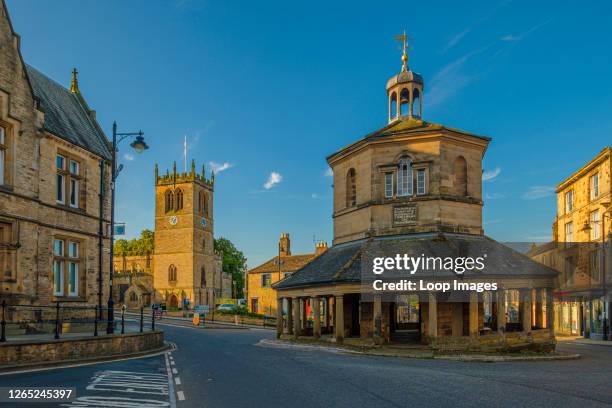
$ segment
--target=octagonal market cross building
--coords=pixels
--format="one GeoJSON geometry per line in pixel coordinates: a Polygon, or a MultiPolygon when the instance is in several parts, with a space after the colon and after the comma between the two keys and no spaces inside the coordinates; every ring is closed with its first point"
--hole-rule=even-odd
{"type": "Polygon", "coordinates": [[[552,288],[557,272],[531,260],[526,256],[485,236],[482,223],[482,160],[491,139],[422,120],[423,78],[409,69],[405,53],[401,71],[387,82],[388,124],[327,157],[334,176],[333,214],[334,234],[333,247],[296,272],[275,284],[278,304],[277,336],[284,337],[311,336],[339,343],[372,344],[418,342],[435,346],[477,350],[493,350],[525,347],[546,350],[554,348],[552,325],[552,288]],[[373,291],[372,282],[380,276],[372,273],[372,258],[377,257],[394,257],[398,254],[419,257],[485,257],[484,268],[459,274],[438,268],[418,272],[412,275],[386,271],[382,276],[389,281],[409,280],[430,282],[495,283],[498,290],[476,291],[373,291]]]}

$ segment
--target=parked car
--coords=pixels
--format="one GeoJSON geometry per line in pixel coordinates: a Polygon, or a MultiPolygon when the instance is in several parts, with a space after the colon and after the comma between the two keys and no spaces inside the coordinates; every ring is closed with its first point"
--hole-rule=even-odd
{"type": "Polygon", "coordinates": [[[235,307],[235,305],[231,304],[219,304],[218,306],[217,304],[216,310],[221,311],[233,311],[235,307]]]}

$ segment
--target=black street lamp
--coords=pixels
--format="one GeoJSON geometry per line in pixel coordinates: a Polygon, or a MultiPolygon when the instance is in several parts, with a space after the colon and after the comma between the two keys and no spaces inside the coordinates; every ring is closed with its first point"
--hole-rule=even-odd
{"type": "Polygon", "coordinates": [[[597,221],[585,222],[582,230],[589,233],[592,229],[591,223],[597,224],[601,224],[601,228],[600,235],[601,233],[602,261],[603,268],[602,279],[603,309],[602,336],[602,340],[608,340],[608,320],[609,318],[608,313],[610,313],[607,306],[608,301],[607,298],[606,259],[605,255],[606,249],[606,241],[612,240],[612,233],[606,235],[605,224],[605,220],[606,216],[612,219],[609,212],[611,210],[609,202],[602,203],[604,208],[601,221],[597,221]]]}
{"type": "Polygon", "coordinates": [[[121,165],[118,170],[116,157],[118,144],[126,138],[135,136],[135,140],[130,145],[138,154],[149,148],[144,141],[143,132],[117,133],[117,125],[115,121],[113,124],[112,156],[111,171],[111,212],[110,239],[110,267],[108,309],[108,315],[107,334],[114,334],[114,303],[112,295],[113,283],[113,275],[114,269],[113,265],[114,251],[114,219],[115,197],[115,182],[118,175],[123,167],[121,165]]]}

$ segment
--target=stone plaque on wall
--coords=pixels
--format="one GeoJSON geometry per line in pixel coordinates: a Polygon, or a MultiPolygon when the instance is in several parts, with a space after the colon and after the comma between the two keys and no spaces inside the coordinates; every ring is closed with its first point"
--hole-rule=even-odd
{"type": "Polygon", "coordinates": [[[412,224],[417,221],[417,209],[416,205],[411,205],[407,206],[399,206],[393,208],[393,221],[394,225],[401,225],[412,224]]]}

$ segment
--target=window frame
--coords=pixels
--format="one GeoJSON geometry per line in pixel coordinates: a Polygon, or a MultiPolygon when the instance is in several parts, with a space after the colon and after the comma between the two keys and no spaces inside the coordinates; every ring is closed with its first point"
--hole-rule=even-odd
{"type": "Polygon", "coordinates": [[[590,176],[589,180],[590,200],[592,201],[598,199],[600,195],[599,183],[600,179],[598,171],[590,176]]]}
{"type": "Polygon", "coordinates": [[[385,172],[384,175],[384,197],[388,199],[393,198],[394,196],[394,173],[392,172],[385,172]]]}
{"type": "Polygon", "coordinates": [[[599,209],[589,212],[589,220],[591,227],[589,235],[591,240],[597,240],[601,238],[601,218],[599,209]]]}
{"type": "Polygon", "coordinates": [[[574,237],[573,238],[574,233],[573,228],[573,223],[574,222],[570,221],[565,223],[564,229],[565,235],[565,246],[568,247],[572,246],[574,237]],[[567,238],[569,237],[570,239],[567,238]]]}
{"type": "Polygon", "coordinates": [[[400,158],[398,162],[398,167],[396,180],[397,188],[397,192],[396,190],[397,197],[409,197],[414,195],[413,186],[413,181],[414,177],[412,165],[412,161],[409,156],[405,156],[400,158]],[[407,168],[403,169],[404,164],[407,168]]]}
{"type": "Polygon", "coordinates": [[[574,193],[573,188],[572,190],[567,191],[564,196],[565,202],[565,212],[566,214],[571,213],[574,209],[574,193]]]}
{"type": "Polygon", "coordinates": [[[264,288],[270,288],[272,285],[272,273],[262,273],[261,276],[261,287],[264,288]],[[266,280],[267,282],[269,279],[269,283],[266,284],[266,280]]]}
{"type": "Polygon", "coordinates": [[[53,281],[53,295],[57,297],[78,298],[82,297],[80,281],[83,261],[84,262],[82,249],[84,241],[70,237],[58,236],[54,236],[53,241],[52,261],[53,281]],[[59,281],[57,280],[59,273],[59,281]]]}
{"type": "Polygon", "coordinates": [[[416,195],[418,196],[422,196],[427,195],[427,172],[425,168],[420,168],[416,169],[416,195]],[[419,179],[420,174],[421,176],[422,174],[422,191],[420,188],[419,183],[421,182],[419,179]]]}
{"type": "Polygon", "coordinates": [[[82,193],[83,184],[82,169],[82,159],[63,151],[59,150],[56,153],[56,196],[55,194],[56,203],[67,206],[74,209],[84,209],[84,202],[79,198],[82,193]],[[62,167],[58,166],[58,159],[62,158],[62,167]],[[58,198],[60,185],[62,196],[58,198]]]}

